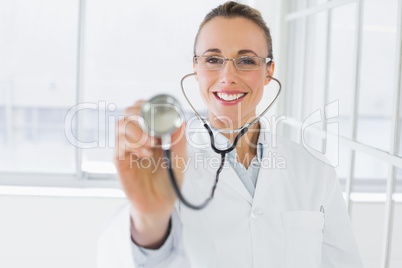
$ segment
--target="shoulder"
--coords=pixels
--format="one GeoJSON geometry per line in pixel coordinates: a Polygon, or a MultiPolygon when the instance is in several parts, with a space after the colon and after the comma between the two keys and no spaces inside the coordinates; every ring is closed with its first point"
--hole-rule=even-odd
{"type": "Polygon", "coordinates": [[[313,152],[304,146],[281,136],[270,134],[264,145],[264,157],[275,158],[279,163],[279,160],[285,164],[285,166],[281,172],[284,177],[289,178],[294,182],[298,182],[305,186],[312,183],[316,184],[316,186],[320,185],[325,186],[325,188],[331,187],[337,180],[336,172],[334,167],[330,165],[328,160],[325,155],[317,151],[313,152]]]}

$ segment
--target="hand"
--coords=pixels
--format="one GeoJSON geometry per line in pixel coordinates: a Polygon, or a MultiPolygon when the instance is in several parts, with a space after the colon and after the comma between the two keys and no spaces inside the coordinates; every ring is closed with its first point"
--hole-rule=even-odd
{"type": "MultiPolygon", "coordinates": [[[[125,114],[125,118],[118,122],[117,146],[115,156],[115,163],[118,173],[120,182],[131,205],[132,231],[132,238],[140,246],[151,248],[157,248],[163,243],[166,236],[170,218],[176,200],[176,196],[172,188],[160,146],[160,139],[154,138],[140,128],[138,121],[140,113],[141,107],[144,101],[137,101],[133,106],[126,109],[125,114]]],[[[179,161],[172,161],[174,173],[179,185],[181,185],[183,180],[183,174],[187,158],[186,153],[185,122],[172,136],[172,160],[178,157],[179,161]]]]}

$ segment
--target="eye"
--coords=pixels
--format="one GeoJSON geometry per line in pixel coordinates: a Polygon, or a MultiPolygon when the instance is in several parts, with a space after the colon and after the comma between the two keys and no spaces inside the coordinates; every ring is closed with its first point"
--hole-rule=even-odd
{"type": "Polygon", "coordinates": [[[255,59],[251,57],[243,57],[236,59],[237,63],[237,64],[246,65],[258,65],[256,59],[255,59]]]}
{"type": "Polygon", "coordinates": [[[222,64],[223,62],[224,61],[220,58],[216,57],[207,57],[205,60],[206,63],[209,64],[222,64]]]}

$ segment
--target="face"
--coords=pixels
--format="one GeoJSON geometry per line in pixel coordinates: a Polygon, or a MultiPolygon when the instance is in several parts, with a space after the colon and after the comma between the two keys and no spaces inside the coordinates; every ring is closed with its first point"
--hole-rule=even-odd
{"type": "MultiPolygon", "coordinates": [[[[258,70],[245,71],[241,70],[237,70],[232,61],[226,61],[221,70],[205,70],[198,68],[197,64],[193,65],[203,100],[207,104],[210,121],[215,127],[226,128],[237,128],[256,116],[255,115],[256,107],[263,95],[264,85],[266,85],[271,81],[266,76],[272,76],[274,69],[274,62],[269,68],[266,64],[262,64],[258,70]],[[234,100],[227,100],[235,97],[239,99],[234,100]]],[[[266,42],[263,30],[253,22],[244,18],[230,18],[216,17],[204,25],[199,34],[195,50],[197,56],[217,56],[225,58],[236,58],[242,56],[252,56],[267,57],[268,51],[266,42]]]]}

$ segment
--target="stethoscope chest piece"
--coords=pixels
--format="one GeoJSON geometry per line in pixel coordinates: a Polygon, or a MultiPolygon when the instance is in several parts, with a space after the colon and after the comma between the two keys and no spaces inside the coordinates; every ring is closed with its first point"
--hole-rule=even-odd
{"type": "Polygon", "coordinates": [[[148,132],[151,136],[158,137],[170,136],[174,132],[181,126],[184,121],[184,117],[181,111],[181,106],[177,99],[170,95],[161,94],[153,97],[151,99],[144,103],[141,109],[141,127],[148,132]]]}

